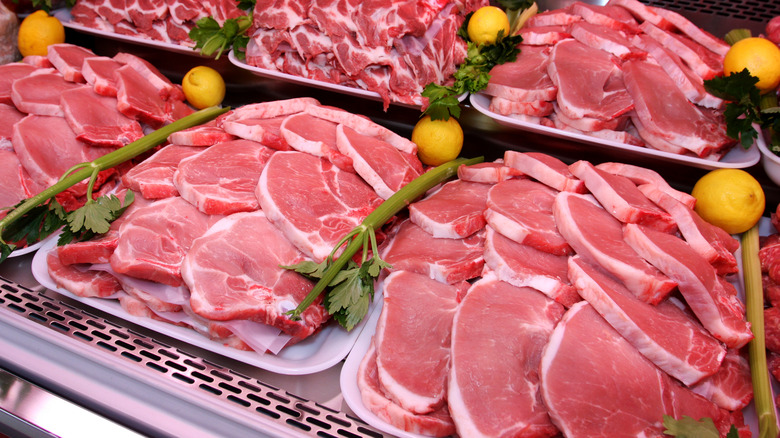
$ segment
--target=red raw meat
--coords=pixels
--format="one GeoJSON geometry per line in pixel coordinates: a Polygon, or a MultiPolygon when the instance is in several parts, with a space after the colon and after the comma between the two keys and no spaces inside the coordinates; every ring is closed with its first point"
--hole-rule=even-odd
{"type": "Polygon", "coordinates": [[[680,238],[633,224],[627,224],[624,229],[624,239],[643,257],[672,279],[678,283],[678,287],[686,302],[702,324],[715,338],[721,341],[729,348],[740,348],[753,338],[749,323],[745,320],[744,306],[735,295],[730,294],[721,282],[714,268],[702,257],[680,238]]]}
{"type": "Polygon", "coordinates": [[[618,58],[622,60],[629,59],[644,59],[648,56],[646,52],[632,45],[626,34],[613,28],[591,23],[586,21],[571,24],[570,30],[572,37],[578,41],[590,47],[610,53],[618,58]]]}
{"type": "Polygon", "coordinates": [[[257,185],[256,194],[262,209],[270,220],[304,253],[318,262],[324,261],[336,244],[382,202],[373,190],[355,174],[342,171],[325,160],[311,155],[295,151],[285,152],[281,151],[273,154],[264,168],[257,185]],[[317,193],[317,197],[312,197],[311,193],[317,193]]]}
{"type": "Polygon", "coordinates": [[[538,367],[542,352],[556,324],[563,315],[565,308],[532,288],[518,288],[492,277],[485,277],[472,286],[459,306],[453,321],[450,374],[447,396],[450,413],[457,427],[459,436],[518,436],[549,437],[556,436],[559,432],[550,419],[539,392],[538,367]],[[502,333],[500,342],[487,342],[498,334],[502,333]]]}
{"type": "Polygon", "coordinates": [[[670,23],[682,33],[705,48],[713,52],[722,57],[724,57],[730,48],[730,45],[721,39],[713,36],[700,28],[682,15],[674,11],[668,9],[657,7],[650,7],[654,12],[670,23]]]}
{"type": "Polygon", "coordinates": [[[94,91],[98,94],[111,97],[116,97],[117,93],[117,87],[116,80],[114,76],[114,72],[123,65],[117,61],[108,57],[91,57],[84,59],[81,73],[84,77],[86,82],[93,87],[94,91]]]}
{"type": "Polygon", "coordinates": [[[499,182],[522,176],[522,172],[504,164],[502,159],[495,162],[485,162],[467,166],[462,164],[458,169],[458,179],[465,181],[489,184],[495,184],[499,182]]]}
{"type": "MultiPolygon", "coordinates": [[[[689,102],[685,96],[660,66],[648,62],[638,61],[629,61],[623,64],[626,86],[634,100],[636,116],[647,131],[677,147],[685,148],[700,157],[705,157],[711,153],[718,152],[733,145],[735,141],[726,135],[724,125],[708,115],[689,102]]],[[[649,144],[654,145],[653,138],[644,138],[649,144]]],[[[659,144],[658,149],[664,149],[659,144]]]]}
{"type": "Polygon", "coordinates": [[[0,103],[11,105],[13,104],[12,97],[12,85],[15,80],[28,76],[37,70],[37,67],[23,63],[10,63],[6,64],[0,65],[0,103]]]}
{"type": "Polygon", "coordinates": [[[105,272],[91,271],[74,266],[69,265],[65,265],[60,261],[56,251],[50,251],[46,256],[48,274],[56,285],[80,297],[91,297],[104,298],[112,296],[122,291],[121,286],[115,277],[105,272]]]}
{"type": "Polygon", "coordinates": [[[668,22],[665,18],[657,13],[656,9],[645,5],[638,0],[610,0],[608,3],[609,6],[619,6],[624,8],[630,13],[642,22],[649,22],[662,29],[669,30],[673,28],[672,24],[668,22]]]}
{"type": "Polygon", "coordinates": [[[546,154],[534,152],[523,153],[509,150],[505,152],[504,159],[506,165],[517,170],[534,179],[559,191],[569,191],[578,193],[582,193],[586,192],[584,182],[578,179],[572,174],[567,165],[560,160],[552,156],[546,154]]]}
{"type": "Polygon", "coordinates": [[[677,284],[640,257],[623,239],[622,224],[590,197],[562,192],[556,197],[553,208],[555,221],[560,232],[578,255],[606,270],[623,282],[624,286],[642,301],[656,305],[674,290],[677,284]]]}
{"type": "Polygon", "coordinates": [[[127,187],[141,194],[144,199],[159,199],[176,196],[180,193],[174,184],[173,179],[174,173],[183,159],[205,151],[203,148],[177,145],[169,145],[164,147],[151,156],[135,166],[122,176],[122,183],[127,187]]]}
{"type": "Polygon", "coordinates": [[[542,356],[540,370],[542,397],[554,423],[565,436],[600,437],[614,437],[616,431],[631,436],[662,436],[665,429],[662,422],[664,414],[680,419],[685,415],[695,419],[707,417],[713,420],[721,436],[725,436],[734,420],[729,412],[718,408],[715,404],[692,392],[665,374],[643,356],[618,333],[586,302],[580,302],[569,309],[555,329],[542,356]]]}
{"type": "Polygon", "coordinates": [[[305,310],[298,321],[293,320],[285,313],[299,304],[313,287],[313,283],[298,273],[279,267],[296,264],[305,258],[260,211],[232,214],[217,222],[203,235],[195,240],[182,263],[182,276],[191,293],[190,303],[195,313],[208,319],[221,321],[246,319],[274,326],[301,341],[317,331],[329,316],[319,300],[305,310]]]}
{"type": "Polygon", "coordinates": [[[218,144],[205,149],[201,152],[181,160],[173,176],[173,183],[181,196],[207,215],[221,214],[226,215],[241,211],[252,211],[259,208],[255,190],[263,167],[275,150],[256,142],[241,139],[218,144]]]}
{"type": "MultiPolygon", "coordinates": [[[[625,9],[621,7],[613,5],[609,5],[605,6],[596,4],[590,4],[579,1],[575,1],[569,8],[571,13],[582,16],[584,22],[613,30],[629,33],[634,33],[638,32],[638,23],[630,13],[625,9]]],[[[575,24],[580,24],[583,22],[579,22],[575,24]]]]}
{"type": "Polygon", "coordinates": [[[492,227],[487,226],[484,255],[486,266],[495,271],[498,278],[518,287],[531,287],[540,291],[551,298],[567,307],[580,300],[575,288],[571,284],[567,275],[567,262],[568,256],[559,256],[538,250],[530,246],[517,243],[499,234],[492,227]]]}
{"type": "Polygon", "coordinates": [[[304,113],[299,113],[285,118],[280,125],[280,130],[282,137],[293,149],[326,159],[343,170],[354,171],[352,167],[352,159],[338,151],[336,132],[336,123],[304,113]]]}
{"type": "Polygon", "coordinates": [[[85,79],[82,73],[82,67],[85,59],[96,56],[93,52],[88,49],[76,45],[65,43],[60,44],[53,44],[48,46],[47,57],[51,63],[67,81],[81,83],[86,83],[85,79]]]}
{"type": "Polygon", "coordinates": [[[677,55],[703,80],[707,80],[719,75],[723,72],[723,56],[715,54],[700,44],[682,35],[663,30],[648,22],[645,22],[640,25],[641,30],[647,35],[677,55]]]}
{"type": "Polygon", "coordinates": [[[638,186],[648,184],[676,199],[685,205],[692,209],[695,205],[696,199],[688,193],[674,189],[669,184],[662,176],[655,171],[647,168],[629,164],[614,162],[606,162],[595,165],[596,168],[612,174],[624,176],[632,181],[638,186]]]}
{"type": "Polygon", "coordinates": [[[108,150],[89,146],[85,143],[78,140],[66,120],[62,117],[29,115],[14,125],[13,145],[21,163],[35,181],[44,186],[54,185],[64,173],[73,166],[80,163],[89,162],[105,154],[108,150]]]}
{"type": "Polygon", "coordinates": [[[125,10],[134,26],[139,32],[144,33],[148,30],[153,28],[156,22],[165,18],[168,13],[168,6],[165,0],[127,0],[125,3],[125,10]]]}
{"type": "Polygon", "coordinates": [[[553,102],[554,115],[549,116],[559,129],[572,128],[577,130],[587,132],[589,136],[591,133],[606,130],[620,130],[625,129],[627,123],[631,112],[608,120],[604,120],[592,117],[571,118],[560,106],[557,102],[553,102]]]}
{"type": "Polygon", "coordinates": [[[622,71],[613,61],[608,53],[587,46],[575,40],[561,41],[554,46],[548,66],[548,74],[558,89],[557,104],[566,115],[572,118],[590,117],[605,120],[611,120],[630,111],[634,104],[624,84],[622,71]]]}
{"type": "Polygon", "coordinates": [[[581,296],[620,334],[650,361],[671,376],[676,378],[689,387],[718,372],[726,353],[725,348],[714,338],[693,318],[669,300],[662,301],[657,305],[652,305],[640,300],[615,279],[578,255],[569,259],[569,277],[581,296]]]}
{"type": "MultiPolygon", "coordinates": [[[[0,149],[0,188],[0,208],[15,206],[18,202],[37,193],[33,193],[32,182],[27,172],[22,166],[17,156],[12,150],[0,149]]],[[[0,210],[0,218],[6,215],[7,210],[0,210]]]]}
{"type": "Polygon", "coordinates": [[[349,126],[339,124],[336,128],[336,143],[339,151],[351,160],[352,168],[384,199],[388,199],[400,189],[420,175],[423,170],[421,162],[416,155],[401,151],[389,143],[381,139],[359,133],[349,126]]]}
{"type": "Polygon", "coordinates": [[[572,249],[558,230],[553,215],[552,205],[558,192],[550,187],[528,179],[515,179],[499,183],[492,187],[488,193],[487,206],[485,213],[485,220],[499,233],[517,242],[531,246],[542,251],[557,255],[567,255],[573,253],[572,249]]]}
{"type": "Polygon", "coordinates": [[[119,148],[143,137],[144,133],[140,124],[135,120],[124,115],[117,110],[117,98],[96,94],[90,86],[85,86],[64,91],[60,94],[60,102],[65,118],[79,140],[94,146],[112,147],[119,148]]]}
{"type": "Polygon", "coordinates": [[[210,225],[210,217],[202,213],[186,201],[178,196],[157,201],[138,210],[121,224],[117,246],[110,258],[111,267],[118,273],[173,286],[182,285],[181,264],[194,239],[204,234],[210,225]]]}
{"type": "Polygon", "coordinates": [[[172,144],[186,146],[210,146],[219,143],[235,140],[236,136],[228,133],[224,130],[223,123],[226,118],[230,117],[232,111],[221,115],[217,118],[203,124],[175,132],[168,137],[168,141],[172,144]]]}
{"type": "Polygon", "coordinates": [[[717,373],[692,387],[691,390],[713,402],[722,408],[732,411],[740,411],[746,407],[753,398],[753,389],[749,361],[736,350],[729,349],[720,368],[717,373]]]}
{"type": "Polygon", "coordinates": [[[483,228],[486,222],[483,215],[485,211],[487,195],[492,185],[455,180],[447,183],[437,189],[421,200],[409,205],[409,216],[411,221],[435,237],[457,239],[469,236],[483,228]]]}
{"type": "Polygon", "coordinates": [[[538,117],[544,117],[553,113],[554,108],[552,103],[544,100],[529,102],[519,102],[506,99],[499,97],[492,97],[488,110],[503,115],[519,114],[538,117]]]}
{"type": "Polygon", "coordinates": [[[768,39],[776,44],[780,45],[780,16],[776,16],[771,19],[767,24],[765,30],[766,35],[768,39]]]}
{"type": "Polygon", "coordinates": [[[523,38],[522,42],[526,45],[543,46],[548,46],[555,45],[560,42],[569,39],[572,37],[569,31],[569,26],[555,25],[548,26],[543,26],[531,27],[525,26],[519,30],[517,34],[523,38]]]}
{"type": "Polygon", "coordinates": [[[407,410],[419,414],[431,413],[446,405],[446,394],[450,357],[450,338],[452,323],[458,304],[459,289],[469,285],[465,283],[459,286],[444,284],[422,275],[405,271],[397,271],[387,276],[381,285],[384,301],[374,337],[377,356],[378,379],[388,398],[407,410]]]}
{"type": "Polygon", "coordinates": [[[14,106],[0,103],[0,150],[13,150],[12,138],[13,134],[13,126],[26,116],[17,110],[14,106]]]}
{"type": "Polygon", "coordinates": [[[137,71],[139,75],[145,79],[149,86],[155,89],[162,100],[185,100],[181,86],[174,84],[149,62],[137,56],[125,52],[121,52],[115,55],[113,59],[137,71]]]}
{"type": "Polygon", "coordinates": [[[491,69],[489,82],[484,92],[489,95],[519,102],[548,101],[555,100],[557,89],[552,82],[547,72],[547,64],[549,60],[550,49],[546,47],[523,46],[515,62],[496,65],[491,69]]]}
{"type": "Polygon", "coordinates": [[[527,21],[525,26],[531,28],[531,27],[550,26],[565,26],[582,20],[581,15],[576,15],[571,12],[571,6],[567,7],[540,12],[530,17],[527,21]]]}
{"type": "Polygon", "coordinates": [[[571,165],[570,169],[573,174],[584,181],[586,187],[608,212],[622,223],[635,223],[648,226],[663,232],[675,232],[677,227],[671,216],[647,198],[630,179],[622,176],[608,173],[595,167],[589,162],[581,160],[571,165]]]}
{"type": "Polygon", "coordinates": [[[646,196],[670,214],[677,225],[680,233],[693,250],[697,252],[715,267],[719,275],[727,275],[739,272],[737,261],[731,249],[738,245],[738,241],[729,235],[724,236],[715,230],[715,226],[703,220],[694,210],[678,201],[650,183],[638,187],[646,196]],[[723,242],[724,237],[729,241],[723,242]]]}
{"type": "Polygon", "coordinates": [[[453,284],[479,277],[482,272],[484,264],[483,254],[484,238],[484,233],[478,232],[464,239],[436,238],[408,220],[404,220],[394,229],[391,237],[383,243],[380,249],[382,259],[392,266],[391,271],[402,270],[419,273],[443,283],[453,284]]]}
{"type": "Polygon", "coordinates": [[[66,81],[59,73],[41,73],[26,76],[13,82],[12,89],[12,99],[13,103],[19,111],[30,114],[34,114],[44,116],[54,116],[63,117],[64,113],[60,105],[60,94],[67,90],[84,86],[83,85],[66,81]]]}
{"type": "Polygon", "coordinates": [[[360,391],[363,404],[375,415],[389,424],[402,430],[433,437],[445,437],[453,435],[456,431],[455,426],[446,405],[442,406],[440,409],[428,414],[416,414],[406,410],[387,398],[379,381],[376,360],[376,348],[372,342],[358,369],[357,376],[357,385],[360,391]]]}

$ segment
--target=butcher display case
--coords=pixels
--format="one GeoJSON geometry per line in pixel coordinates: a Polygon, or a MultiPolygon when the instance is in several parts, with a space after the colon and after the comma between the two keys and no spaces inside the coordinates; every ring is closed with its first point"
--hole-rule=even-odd
{"type": "MultiPolygon", "coordinates": [[[[108,436],[245,437],[249,436],[378,437],[390,435],[364,422],[346,403],[341,381],[346,358],[334,350],[335,360],[314,370],[274,370],[198,344],[176,335],[153,329],[135,319],[120,317],[110,309],[101,309],[44,287],[33,275],[35,252],[12,257],[0,265],[0,436],[56,436],[67,437],[108,436]]],[[[92,49],[96,54],[109,56],[126,51],[148,60],[175,83],[192,67],[205,64],[222,73],[228,86],[224,105],[235,107],[252,103],[297,97],[314,97],[325,105],[332,105],[363,115],[407,138],[420,115],[419,108],[393,104],[385,110],[378,100],[255,74],[237,66],[226,56],[215,60],[68,28],[67,41],[92,49]]],[[[569,163],[584,159],[592,162],[621,161],[657,170],[673,187],[689,192],[696,181],[714,166],[675,160],[630,149],[614,148],[501,123],[475,108],[475,103],[465,99],[460,120],[465,136],[463,157],[483,156],[488,161],[502,158],[507,150],[544,152],[569,163]]],[[[778,13],[776,2],[655,0],[645,3],[678,11],[709,32],[720,36],[727,30],[739,27],[761,34],[767,21],[778,13]]],[[[769,218],[780,201],[780,188],[770,180],[756,159],[746,169],[762,183],[767,199],[765,216],[769,218]]],[[[376,321],[378,310],[373,308],[366,325],[358,327],[349,342],[354,343],[366,327],[376,321]]],[[[564,1],[539,2],[541,11],[569,4],[564,1]]]]}

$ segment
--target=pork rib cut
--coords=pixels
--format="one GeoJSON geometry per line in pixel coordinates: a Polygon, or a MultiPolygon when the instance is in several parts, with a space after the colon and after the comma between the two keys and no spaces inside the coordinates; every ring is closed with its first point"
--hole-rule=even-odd
{"type": "Polygon", "coordinates": [[[183,159],[194,155],[203,152],[203,148],[171,144],[165,146],[143,161],[135,166],[122,176],[122,183],[127,187],[141,194],[144,199],[159,199],[178,196],[179,192],[173,182],[174,173],[183,159]]]}
{"type": "Polygon", "coordinates": [[[119,148],[143,137],[144,133],[139,122],[120,113],[117,109],[117,98],[96,94],[90,86],[84,86],[64,91],[60,95],[60,103],[66,119],[76,134],[78,139],[94,146],[119,148]]]}
{"type": "Polygon", "coordinates": [[[409,208],[409,218],[416,224],[435,237],[458,239],[467,237],[482,229],[485,225],[484,212],[486,208],[487,195],[492,185],[458,180],[454,180],[444,184],[421,200],[411,204],[409,208]]]}
{"type": "Polygon", "coordinates": [[[584,193],[587,191],[583,182],[572,174],[567,164],[556,158],[547,154],[535,152],[528,152],[524,153],[515,151],[506,151],[504,155],[505,164],[509,167],[513,168],[534,179],[559,191],[569,191],[577,193],[584,193]]]}
{"type": "Polygon", "coordinates": [[[518,288],[499,280],[492,274],[473,284],[460,304],[453,320],[451,361],[447,395],[450,412],[460,436],[517,436],[552,437],[559,433],[558,429],[553,425],[541,400],[539,389],[538,367],[542,352],[556,324],[563,315],[565,308],[532,288],[518,288]],[[485,342],[489,339],[495,339],[497,333],[501,333],[502,342],[485,342]]]}

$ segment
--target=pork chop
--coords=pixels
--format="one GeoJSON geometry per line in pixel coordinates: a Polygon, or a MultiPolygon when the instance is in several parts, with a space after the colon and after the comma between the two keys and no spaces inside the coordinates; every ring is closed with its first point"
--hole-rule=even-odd
{"type": "Polygon", "coordinates": [[[504,155],[504,160],[506,165],[513,168],[534,179],[559,191],[569,191],[579,193],[584,193],[587,191],[583,182],[573,175],[567,165],[559,159],[547,154],[536,152],[528,152],[524,153],[515,151],[507,150],[504,155]]]}
{"type": "Polygon", "coordinates": [[[94,92],[92,87],[85,86],[64,91],[60,94],[60,103],[66,119],[79,140],[94,146],[119,148],[143,137],[144,133],[139,122],[120,113],[117,108],[117,101],[115,97],[102,96],[94,92]]]}
{"type": "Polygon", "coordinates": [[[82,87],[84,85],[66,81],[59,73],[40,73],[26,76],[18,79],[13,82],[11,89],[11,99],[18,110],[25,113],[46,116],[54,116],[63,117],[64,113],[60,105],[60,96],[62,92],[70,89],[82,87]]]}
{"type": "Polygon", "coordinates": [[[409,207],[409,218],[416,224],[435,237],[459,239],[469,236],[482,229],[486,223],[483,214],[486,208],[486,200],[490,185],[457,180],[453,180],[444,184],[421,200],[413,203],[409,207]]]}
{"type": "Polygon", "coordinates": [[[143,198],[152,200],[176,196],[180,194],[173,181],[174,173],[183,159],[194,155],[203,152],[203,148],[171,144],[162,148],[146,159],[136,165],[122,176],[122,183],[127,187],[141,194],[143,198]]]}

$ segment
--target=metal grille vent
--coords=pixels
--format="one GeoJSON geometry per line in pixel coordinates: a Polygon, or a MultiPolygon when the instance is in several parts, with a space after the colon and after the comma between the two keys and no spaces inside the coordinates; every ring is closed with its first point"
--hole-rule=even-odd
{"type": "Polygon", "coordinates": [[[746,20],[755,22],[764,23],[780,13],[780,8],[775,0],[768,1],[764,0],[735,0],[731,1],[713,0],[643,0],[643,2],[651,6],[660,7],[677,11],[684,14],[687,12],[700,13],[710,15],[717,15],[731,19],[746,20]]]}
{"type": "Polygon", "coordinates": [[[357,438],[361,437],[380,438],[385,435],[343,412],[336,411],[274,387],[225,367],[215,364],[154,339],[118,325],[63,302],[4,279],[0,276],[0,305],[29,319],[69,337],[93,346],[104,354],[116,355],[139,366],[162,374],[193,391],[202,391],[213,397],[216,403],[230,403],[272,421],[294,428],[297,432],[323,438],[357,438]]]}

